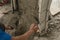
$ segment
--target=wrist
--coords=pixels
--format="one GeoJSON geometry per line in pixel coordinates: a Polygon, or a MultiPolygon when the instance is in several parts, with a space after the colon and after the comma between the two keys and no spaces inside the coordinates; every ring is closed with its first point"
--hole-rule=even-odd
{"type": "Polygon", "coordinates": [[[34,30],[29,30],[29,32],[34,33],[34,30]]]}
{"type": "Polygon", "coordinates": [[[26,36],[26,38],[30,37],[32,33],[33,35],[34,31],[32,30],[30,30],[26,32],[23,36],[26,36]]]}

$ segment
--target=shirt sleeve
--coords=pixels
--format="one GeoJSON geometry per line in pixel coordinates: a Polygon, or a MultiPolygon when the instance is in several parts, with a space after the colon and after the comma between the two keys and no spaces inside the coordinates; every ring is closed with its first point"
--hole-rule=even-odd
{"type": "Polygon", "coordinates": [[[7,33],[5,31],[2,38],[5,40],[11,40],[12,37],[10,37],[12,36],[7,33]]]}

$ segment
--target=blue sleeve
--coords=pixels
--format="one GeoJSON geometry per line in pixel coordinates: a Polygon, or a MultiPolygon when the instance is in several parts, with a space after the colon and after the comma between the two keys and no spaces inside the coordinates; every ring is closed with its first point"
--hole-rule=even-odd
{"type": "Polygon", "coordinates": [[[11,40],[11,35],[7,34],[9,33],[4,33],[3,38],[6,40],[11,40]]]}

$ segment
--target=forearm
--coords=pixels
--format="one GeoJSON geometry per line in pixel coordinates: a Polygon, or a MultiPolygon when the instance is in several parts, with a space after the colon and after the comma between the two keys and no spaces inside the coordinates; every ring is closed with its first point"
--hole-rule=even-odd
{"type": "Polygon", "coordinates": [[[38,30],[38,26],[36,24],[32,24],[29,30],[29,31],[22,35],[21,36],[13,37],[12,40],[28,40],[28,39],[31,35],[32,34],[38,30]]]}
{"type": "Polygon", "coordinates": [[[23,35],[26,37],[26,39],[30,37],[34,32],[35,31],[31,30],[27,32],[23,35]]]}
{"type": "Polygon", "coordinates": [[[12,38],[12,40],[28,40],[28,39],[32,33],[35,33],[31,30],[22,35],[15,37],[12,38]]]}

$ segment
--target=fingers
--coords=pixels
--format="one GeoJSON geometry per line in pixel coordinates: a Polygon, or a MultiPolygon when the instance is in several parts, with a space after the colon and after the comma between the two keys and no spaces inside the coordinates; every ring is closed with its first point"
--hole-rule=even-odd
{"type": "Polygon", "coordinates": [[[11,30],[15,28],[11,27],[13,26],[5,25],[5,29],[7,30],[11,30]]]}
{"type": "Polygon", "coordinates": [[[33,27],[37,25],[34,23],[30,25],[33,27]]]}
{"type": "Polygon", "coordinates": [[[31,23],[30,30],[34,30],[32,31],[37,32],[38,28],[39,29],[37,24],[35,23],[33,23],[32,25],[31,23]]]}
{"type": "Polygon", "coordinates": [[[32,25],[31,23],[30,30],[33,30],[34,26],[35,28],[35,23],[33,23],[32,25]]]}
{"type": "Polygon", "coordinates": [[[37,32],[38,28],[39,30],[38,25],[37,25],[35,26],[34,27],[34,31],[37,32]]]}

